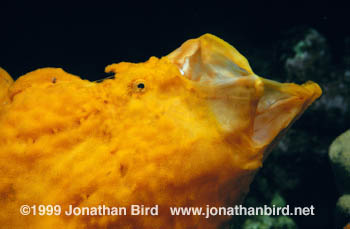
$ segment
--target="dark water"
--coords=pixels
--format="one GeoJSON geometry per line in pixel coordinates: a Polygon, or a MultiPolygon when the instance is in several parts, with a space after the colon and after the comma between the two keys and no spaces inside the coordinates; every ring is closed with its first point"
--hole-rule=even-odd
{"type": "MultiPolygon", "coordinates": [[[[292,218],[299,228],[334,228],[334,207],[339,194],[335,186],[335,182],[328,157],[328,147],[335,138],[350,127],[349,97],[349,79],[344,76],[346,69],[350,70],[350,31],[348,15],[349,9],[343,8],[303,9],[286,6],[279,9],[270,7],[252,9],[244,8],[234,5],[182,5],[174,1],[165,5],[150,4],[122,6],[118,3],[103,6],[87,5],[33,5],[29,3],[17,5],[3,3],[0,18],[0,66],[7,70],[14,78],[41,67],[60,67],[69,72],[91,80],[101,79],[107,76],[104,72],[105,65],[122,61],[135,62],[143,62],[151,56],[165,56],[187,39],[197,37],[205,33],[211,33],[222,38],[236,47],[250,62],[253,69],[258,74],[282,81],[294,81],[285,66],[286,59],[293,57],[293,46],[304,39],[309,29],[315,29],[325,40],[325,45],[319,48],[328,50],[324,58],[329,59],[322,65],[316,65],[315,73],[295,79],[302,81],[310,79],[320,83],[322,88],[327,89],[323,100],[300,119],[283,141],[287,150],[283,150],[282,146],[274,151],[252,186],[252,191],[247,200],[247,204],[257,205],[269,203],[275,194],[279,193],[287,204],[294,206],[308,206],[312,204],[316,207],[316,216],[310,217],[301,216],[292,218]],[[337,95],[342,99],[339,106],[329,106],[335,103],[337,95]],[[339,84],[344,84],[343,88],[338,90],[339,84]]],[[[239,223],[244,224],[246,218],[241,218],[239,223]]]]}
{"type": "MultiPolygon", "coordinates": [[[[336,56],[343,51],[342,39],[348,35],[346,9],[312,10],[292,8],[286,7],[278,10],[274,8],[248,9],[226,5],[217,6],[209,5],[194,5],[166,4],[162,5],[152,4],[146,4],[127,7],[117,4],[103,6],[85,5],[61,5],[57,4],[37,5],[27,3],[23,5],[7,4],[2,5],[1,24],[1,64],[15,77],[39,67],[50,66],[62,67],[68,71],[90,79],[97,79],[101,77],[105,65],[120,61],[141,62],[152,56],[164,56],[180,45],[185,40],[196,37],[209,32],[222,38],[235,46],[250,59],[250,48],[253,52],[271,54],[274,50],[274,45],[284,38],[283,33],[297,26],[311,26],[326,35],[336,56]]],[[[254,68],[254,61],[250,61],[254,68]]]]}

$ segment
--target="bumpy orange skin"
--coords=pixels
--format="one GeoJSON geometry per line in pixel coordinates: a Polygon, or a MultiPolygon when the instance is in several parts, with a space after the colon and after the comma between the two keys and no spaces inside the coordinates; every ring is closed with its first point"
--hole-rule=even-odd
{"type": "MultiPolygon", "coordinates": [[[[100,83],[90,82],[55,68],[44,68],[26,74],[13,83],[8,80],[1,86],[0,113],[0,225],[4,228],[127,228],[131,229],[154,228],[217,228],[229,218],[220,215],[206,219],[202,216],[170,216],[169,206],[232,206],[241,202],[257,170],[261,165],[264,157],[263,153],[279,132],[285,128],[317,97],[314,90],[304,86],[278,85],[280,92],[291,86],[299,89],[288,89],[289,97],[275,106],[266,105],[266,96],[258,84],[242,81],[237,87],[253,87],[248,105],[255,107],[247,110],[252,116],[237,115],[241,120],[235,120],[235,127],[227,128],[213,106],[218,106],[210,92],[210,96],[191,80],[183,76],[176,65],[166,57],[160,59],[152,57],[148,62],[138,64],[124,63],[108,66],[105,70],[117,72],[115,79],[109,79],[100,83]],[[122,216],[22,216],[18,210],[22,204],[33,205],[61,205],[63,210],[67,210],[69,205],[82,207],[103,205],[128,207],[133,204],[149,206],[159,205],[159,216],[122,216]],[[265,121],[269,122],[270,135],[260,134],[265,121]],[[282,121],[275,118],[282,113],[288,113],[282,121]],[[144,83],[145,89],[138,88],[138,83],[144,83]],[[274,116],[267,116],[270,111],[274,116]]],[[[217,99],[231,102],[231,98],[217,95],[217,99]]],[[[0,82],[7,77],[5,73],[0,72],[0,82]]]]}

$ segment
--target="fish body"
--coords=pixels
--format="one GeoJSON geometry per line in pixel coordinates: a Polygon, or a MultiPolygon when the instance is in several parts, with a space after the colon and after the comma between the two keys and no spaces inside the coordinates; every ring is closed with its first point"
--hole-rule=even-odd
{"type": "Polygon", "coordinates": [[[15,81],[2,69],[0,73],[0,223],[5,228],[154,228],[217,228],[228,220],[231,216],[218,216],[207,218],[200,216],[171,216],[169,207],[189,207],[227,207],[241,204],[257,171],[261,166],[274,142],[309,105],[322,94],[318,84],[311,82],[302,85],[277,83],[258,76],[252,71],[247,60],[234,48],[222,40],[210,34],[206,34],[198,38],[190,40],[169,55],[161,58],[152,57],[146,62],[137,64],[124,62],[107,66],[105,71],[115,73],[114,79],[107,79],[100,83],[88,81],[57,68],[44,68],[27,73],[15,81]],[[126,215],[102,216],[68,216],[63,213],[70,207],[96,207],[100,205],[126,207],[128,211],[126,215]],[[59,205],[62,209],[62,214],[41,216],[21,215],[19,210],[22,205],[59,205]],[[129,210],[130,205],[158,206],[158,215],[133,216],[129,210]]]}

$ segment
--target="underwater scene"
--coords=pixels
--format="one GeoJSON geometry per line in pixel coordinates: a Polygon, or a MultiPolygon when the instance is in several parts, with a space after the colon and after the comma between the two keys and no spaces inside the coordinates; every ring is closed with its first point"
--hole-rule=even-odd
{"type": "Polygon", "coordinates": [[[350,229],[350,34],[346,8],[327,8],[312,10],[297,8],[267,8],[246,9],[233,5],[161,5],[150,3],[135,4],[89,5],[15,5],[5,3],[0,18],[1,28],[0,83],[0,228],[161,229],[295,229],[299,228],[350,229]]]}

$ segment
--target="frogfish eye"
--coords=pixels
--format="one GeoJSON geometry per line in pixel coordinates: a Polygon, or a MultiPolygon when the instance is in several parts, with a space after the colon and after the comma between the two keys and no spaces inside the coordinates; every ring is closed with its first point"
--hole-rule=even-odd
{"type": "Polygon", "coordinates": [[[135,81],[134,80],[133,87],[133,91],[136,92],[144,92],[146,89],[146,85],[144,80],[140,79],[135,81]]]}
{"type": "Polygon", "coordinates": [[[137,86],[138,88],[143,89],[145,87],[144,83],[139,83],[137,86]]]}

